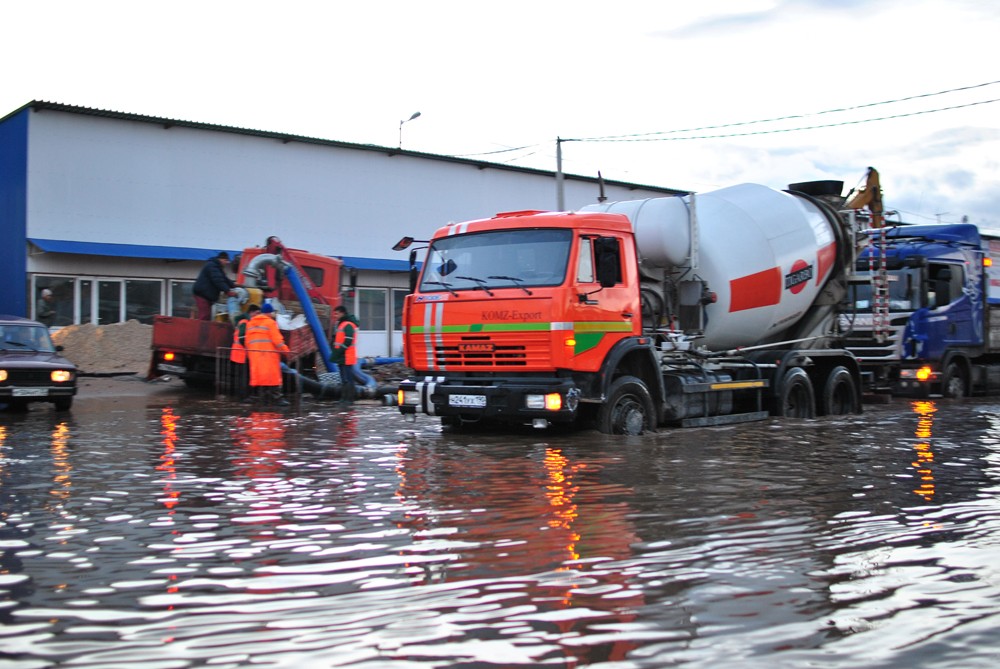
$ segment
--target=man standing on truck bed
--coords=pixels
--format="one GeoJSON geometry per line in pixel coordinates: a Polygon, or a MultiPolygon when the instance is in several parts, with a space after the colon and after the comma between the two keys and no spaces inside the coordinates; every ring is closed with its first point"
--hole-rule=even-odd
{"type": "Polygon", "coordinates": [[[202,268],[193,286],[193,294],[196,302],[198,319],[208,321],[212,319],[212,305],[218,300],[221,293],[231,296],[235,295],[235,282],[227,276],[225,269],[229,264],[229,254],[225,251],[221,251],[214,257],[208,260],[202,268]]]}

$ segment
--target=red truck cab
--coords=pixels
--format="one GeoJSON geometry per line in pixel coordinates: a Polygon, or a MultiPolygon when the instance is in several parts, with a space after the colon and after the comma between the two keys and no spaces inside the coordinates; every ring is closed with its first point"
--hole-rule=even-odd
{"type": "Polygon", "coordinates": [[[416,371],[414,377],[400,384],[399,403],[403,415],[419,412],[441,416],[446,425],[492,418],[520,422],[572,422],[577,416],[580,402],[601,396],[599,372],[619,352],[643,343],[636,251],[630,224],[624,215],[597,213],[545,213],[531,211],[500,214],[492,218],[443,227],[432,237],[416,291],[407,297],[403,311],[405,363],[416,371]]]}

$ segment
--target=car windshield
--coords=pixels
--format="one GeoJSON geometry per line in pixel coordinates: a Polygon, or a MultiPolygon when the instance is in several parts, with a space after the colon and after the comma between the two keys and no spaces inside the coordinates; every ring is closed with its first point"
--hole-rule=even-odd
{"type": "Polygon", "coordinates": [[[564,281],[572,240],[572,231],[559,229],[517,229],[450,236],[434,241],[428,252],[420,286],[421,292],[480,290],[490,290],[496,288],[526,287],[558,285],[564,281]]]}
{"type": "Polygon", "coordinates": [[[9,325],[0,325],[0,349],[7,350],[26,350],[54,352],[55,348],[47,330],[44,326],[26,325],[9,325]]]}

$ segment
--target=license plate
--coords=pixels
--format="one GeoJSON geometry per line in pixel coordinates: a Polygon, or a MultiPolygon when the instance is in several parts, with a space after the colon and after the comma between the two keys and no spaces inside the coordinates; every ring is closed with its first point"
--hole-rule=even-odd
{"type": "Polygon", "coordinates": [[[454,394],[449,396],[449,405],[455,407],[486,407],[486,396],[482,395],[454,394]]]}
{"type": "Polygon", "coordinates": [[[178,365],[174,365],[162,363],[157,366],[160,371],[173,373],[178,374],[182,374],[187,371],[185,367],[178,365]]]}
{"type": "Polygon", "coordinates": [[[12,396],[17,397],[29,397],[48,396],[49,392],[49,388],[12,388],[12,396]]]}

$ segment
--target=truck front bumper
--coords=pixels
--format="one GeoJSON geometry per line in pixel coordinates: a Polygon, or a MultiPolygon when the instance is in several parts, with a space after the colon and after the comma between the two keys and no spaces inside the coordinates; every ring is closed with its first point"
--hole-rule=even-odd
{"type": "Polygon", "coordinates": [[[554,423],[571,422],[576,417],[579,404],[580,391],[570,379],[496,379],[487,384],[466,380],[462,382],[442,377],[424,377],[418,380],[409,379],[399,383],[399,410],[405,416],[420,414],[445,417],[457,417],[468,423],[486,419],[514,423],[529,423],[539,419],[554,423]]]}

